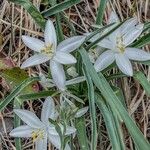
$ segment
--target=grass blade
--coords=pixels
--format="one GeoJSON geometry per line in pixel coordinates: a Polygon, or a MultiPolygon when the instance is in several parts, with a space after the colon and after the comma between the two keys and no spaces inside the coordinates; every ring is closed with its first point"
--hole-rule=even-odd
{"type": "Polygon", "coordinates": [[[150,96],[150,84],[147,79],[143,73],[139,71],[140,72],[136,72],[133,77],[137,80],[138,80],[138,81],[142,86],[147,94],[150,96]]]}
{"type": "Polygon", "coordinates": [[[20,103],[21,103],[27,100],[33,100],[41,98],[45,98],[49,96],[53,97],[54,96],[58,94],[60,92],[51,91],[47,90],[49,91],[41,91],[37,93],[26,94],[18,96],[19,98],[20,103]]]}
{"type": "Polygon", "coordinates": [[[139,48],[143,47],[148,44],[150,43],[150,33],[149,33],[145,35],[131,45],[132,47],[136,47],[139,48]]]}
{"type": "Polygon", "coordinates": [[[27,9],[27,11],[38,25],[43,29],[45,28],[45,23],[46,21],[34,5],[28,0],[7,0],[9,1],[19,5],[23,6],[26,11],[27,9]]]}
{"type": "Polygon", "coordinates": [[[90,110],[91,124],[92,128],[91,126],[92,133],[91,148],[92,150],[96,150],[97,144],[97,129],[96,114],[95,99],[94,92],[94,88],[93,83],[90,77],[90,76],[86,70],[85,75],[87,79],[86,82],[87,80],[88,90],[88,94],[89,104],[90,110]]]}
{"type": "Polygon", "coordinates": [[[105,123],[108,133],[112,146],[112,149],[115,150],[125,150],[125,146],[122,138],[122,132],[120,132],[121,130],[120,125],[118,119],[116,119],[112,112],[107,106],[105,102],[104,101],[104,100],[100,95],[96,93],[95,96],[96,94],[95,98],[97,105],[101,112],[103,116],[105,123]]]}
{"type": "Polygon", "coordinates": [[[65,1],[55,5],[56,6],[53,6],[50,8],[42,12],[42,15],[45,17],[49,17],[50,16],[58,13],[65,10],[66,9],[70,8],[72,6],[77,4],[81,2],[81,0],[68,0],[66,1],[65,1]]]}
{"type": "Polygon", "coordinates": [[[77,135],[80,146],[80,150],[90,150],[88,145],[88,141],[86,133],[86,129],[85,120],[83,117],[79,117],[81,118],[76,119],[76,123],[77,135]]]}
{"type": "MultiPolygon", "coordinates": [[[[16,150],[22,150],[21,142],[21,138],[15,138],[15,144],[16,150]]],[[[18,127],[22,124],[20,124],[21,122],[20,118],[15,114],[14,115],[14,128],[18,127]]],[[[17,96],[14,100],[14,109],[20,109],[21,104],[20,103],[18,98],[17,96]]]]}
{"type": "Polygon", "coordinates": [[[114,93],[109,84],[102,74],[102,73],[97,74],[93,66],[88,57],[88,56],[87,52],[83,49],[82,49],[79,51],[82,57],[83,62],[89,73],[94,83],[99,90],[107,101],[107,102],[111,108],[117,111],[123,120],[126,126],[134,141],[139,149],[149,150],[150,145],[134,122],[120,101],[114,93]]]}
{"type": "Polygon", "coordinates": [[[107,0],[101,0],[99,5],[98,12],[96,20],[96,24],[98,25],[102,25],[103,17],[106,6],[107,2],[107,0]]]}
{"type": "Polygon", "coordinates": [[[33,78],[29,78],[25,80],[11,92],[0,104],[0,113],[13,99],[17,96],[18,96],[19,93],[27,86],[31,83],[35,81],[41,80],[37,77],[31,77],[33,78]]]}

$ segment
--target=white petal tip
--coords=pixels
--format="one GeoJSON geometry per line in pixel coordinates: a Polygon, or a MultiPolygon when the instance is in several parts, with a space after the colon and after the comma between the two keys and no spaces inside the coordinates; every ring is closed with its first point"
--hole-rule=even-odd
{"type": "Polygon", "coordinates": [[[20,68],[23,69],[27,68],[27,66],[23,63],[20,68]]]}
{"type": "Polygon", "coordinates": [[[25,41],[29,38],[27,37],[31,38],[29,36],[23,35],[22,36],[22,40],[25,41]]]}
{"type": "Polygon", "coordinates": [[[137,24],[137,29],[142,30],[143,30],[144,26],[144,24],[139,24],[138,26],[137,24]]]}

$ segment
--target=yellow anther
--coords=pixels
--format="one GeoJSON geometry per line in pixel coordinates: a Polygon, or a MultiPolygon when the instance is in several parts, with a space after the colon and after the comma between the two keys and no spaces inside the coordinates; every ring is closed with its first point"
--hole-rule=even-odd
{"type": "Polygon", "coordinates": [[[51,57],[54,55],[54,49],[53,44],[51,44],[49,45],[44,47],[41,51],[41,53],[45,54],[51,57]]]}
{"type": "Polygon", "coordinates": [[[119,51],[119,52],[123,53],[125,50],[125,45],[123,43],[123,37],[122,36],[118,36],[116,42],[117,47],[119,51]]]}
{"type": "Polygon", "coordinates": [[[37,130],[32,132],[32,137],[34,143],[37,139],[43,139],[44,137],[44,130],[39,129],[37,130]]]}

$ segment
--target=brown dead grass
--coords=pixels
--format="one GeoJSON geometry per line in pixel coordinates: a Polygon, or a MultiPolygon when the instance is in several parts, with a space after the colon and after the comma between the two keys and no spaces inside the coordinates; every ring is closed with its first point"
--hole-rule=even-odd
{"type": "MultiPolygon", "coordinates": [[[[28,13],[21,7],[8,2],[7,0],[0,0],[0,33],[2,36],[2,44],[0,47],[0,52],[2,52],[7,56],[11,57],[18,67],[25,59],[29,57],[29,50],[24,45],[21,40],[21,35],[24,34],[41,37],[43,36],[43,34],[38,26],[37,27],[28,13]]],[[[135,120],[137,124],[140,128],[146,138],[150,139],[150,100],[145,94],[145,92],[137,82],[132,79],[122,79],[119,85],[122,86],[128,107],[129,112],[135,120]]],[[[144,22],[150,19],[150,0],[110,0],[107,6],[104,17],[104,21],[106,22],[109,15],[112,10],[116,11],[116,12],[122,20],[126,18],[134,16],[138,16],[139,21],[144,22]]],[[[70,19],[74,24],[77,30],[77,32],[81,34],[92,29],[89,27],[93,24],[96,18],[96,14],[99,0],[85,0],[80,4],[67,10],[66,13],[70,19]]],[[[0,114],[0,148],[3,150],[15,150],[14,141],[9,137],[8,133],[12,127],[12,112],[10,109],[6,109],[5,111],[0,114]]],[[[98,145],[98,149],[105,150],[111,149],[109,140],[101,115],[99,115],[99,126],[101,126],[102,138],[101,145],[98,145]]],[[[140,65],[135,64],[134,67],[135,70],[141,70],[147,77],[150,81],[150,68],[140,65]]],[[[128,149],[133,150],[133,142],[130,138],[124,129],[125,134],[126,144],[128,145],[128,149]]],[[[33,70],[29,69],[29,74],[32,75],[36,74],[40,71],[45,71],[39,66],[33,70]]],[[[33,144],[29,141],[23,141],[24,149],[29,149],[33,144]]],[[[2,98],[4,97],[7,92],[6,89],[2,89],[0,86],[0,94],[2,98]]],[[[36,7],[40,7],[40,0],[31,0],[36,7]]],[[[29,107],[31,110],[33,106],[31,102],[28,102],[29,107]]],[[[64,26],[64,34],[68,35],[67,31],[64,26]]],[[[149,51],[148,45],[144,50],[149,51]]]]}

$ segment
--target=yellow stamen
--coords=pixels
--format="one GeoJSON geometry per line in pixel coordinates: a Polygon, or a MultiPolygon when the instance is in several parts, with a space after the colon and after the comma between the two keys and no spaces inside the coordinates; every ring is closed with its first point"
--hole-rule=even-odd
{"type": "Polygon", "coordinates": [[[49,45],[44,47],[41,51],[41,53],[48,55],[50,57],[52,57],[54,54],[54,49],[53,44],[49,44],[49,45]]]}
{"type": "Polygon", "coordinates": [[[118,50],[122,53],[125,51],[125,45],[123,43],[123,37],[122,36],[120,37],[121,36],[117,37],[117,41],[116,42],[118,50]]]}
{"type": "Polygon", "coordinates": [[[37,130],[32,132],[32,137],[34,143],[37,139],[44,139],[44,130],[39,129],[37,130]]]}

